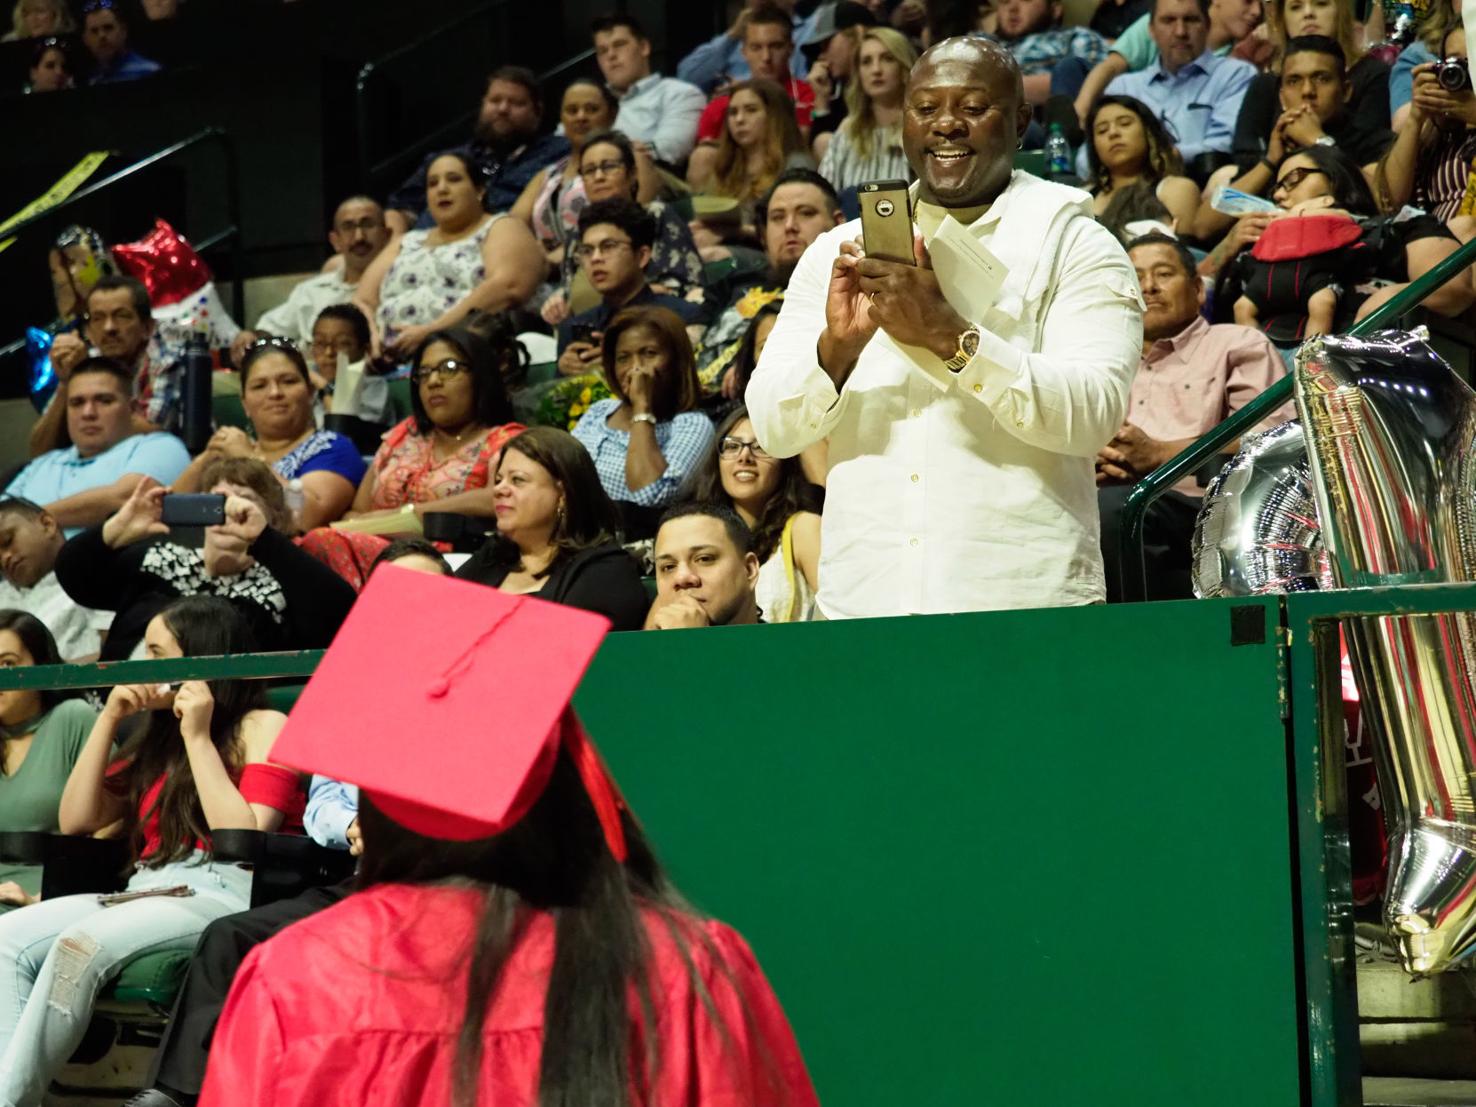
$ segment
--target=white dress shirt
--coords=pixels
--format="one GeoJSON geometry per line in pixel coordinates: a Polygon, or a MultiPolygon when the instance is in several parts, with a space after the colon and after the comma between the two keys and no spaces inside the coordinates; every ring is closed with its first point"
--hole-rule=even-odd
{"type": "Polygon", "coordinates": [[[1006,191],[968,228],[1010,271],[995,302],[969,314],[984,331],[977,354],[955,375],[927,350],[901,346],[879,330],[839,393],[817,361],[816,344],[825,324],[825,290],[841,242],[859,235],[859,220],[822,235],[803,255],[745,397],[759,442],[776,456],[791,456],[822,438],[828,439],[829,471],[823,519],[818,604],[828,619],[1079,604],[1100,601],[1105,596],[1093,461],[1119,427],[1142,350],[1142,303],[1137,278],[1121,245],[1093,219],[1087,194],[1016,171],[1006,191]]]}
{"type": "Polygon", "coordinates": [[[325,272],[309,277],[295,286],[286,301],[261,315],[256,324],[257,331],[290,339],[300,347],[305,355],[312,340],[312,329],[319,313],[327,306],[350,303],[355,295],[357,285],[345,282],[339,272],[325,272]]]}

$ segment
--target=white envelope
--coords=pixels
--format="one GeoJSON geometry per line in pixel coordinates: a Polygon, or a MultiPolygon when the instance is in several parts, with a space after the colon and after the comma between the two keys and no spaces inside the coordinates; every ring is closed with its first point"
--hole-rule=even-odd
{"type": "Polygon", "coordinates": [[[985,311],[994,304],[1008,272],[1007,267],[975,238],[966,226],[948,217],[927,247],[945,299],[965,319],[979,320],[985,311]]]}

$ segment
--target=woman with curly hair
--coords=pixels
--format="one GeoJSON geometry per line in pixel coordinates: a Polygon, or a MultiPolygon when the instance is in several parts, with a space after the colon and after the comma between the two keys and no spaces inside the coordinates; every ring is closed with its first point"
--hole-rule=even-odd
{"type": "Polygon", "coordinates": [[[1178,233],[1189,233],[1199,210],[1200,190],[1183,172],[1183,166],[1173,140],[1155,114],[1140,101],[1130,96],[1104,95],[1095,102],[1087,120],[1089,176],[1088,187],[1094,198],[1094,209],[1099,221],[1110,223],[1117,208],[1144,188],[1151,189],[1156,198],[1168,209],[1178,233]]]}
{"type": "Polygon", "coordinates": [[[761,562],[755,596],[766,623],[809,621],[814,617],[820,543],[820,516],[824,493],[807,479],[799,458],[775,458],[759,445],[745,407],[740,405],[718,426],[716,445],[684,491],[683,500],[727,505],[733,508],[754,533],[754,552],[761,562]]]}

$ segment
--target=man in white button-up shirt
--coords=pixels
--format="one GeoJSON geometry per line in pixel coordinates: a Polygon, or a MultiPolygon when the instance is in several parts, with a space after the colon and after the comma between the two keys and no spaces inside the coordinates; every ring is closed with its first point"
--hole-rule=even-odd
{"type": "Polygon", "coordinates": [[[923,55],[909,79],[903,127],[908,160],[919,179],[913,192],[919,266],[862,257],[856,221],[821,236],[802,258],[745,397],[759,439],[770,453],[790,457],[820,438],[828,439],[830,465],[823,525],[818,604],[825,617],[838,618],[1091,603],[1104,599],[1093,463],[1122,421],[1142,342],[1142,301],[1134,270],[1119,243],[1095,221],[1087,194],[1012,171],[1013,154],[1030,118],[1018,68],[1006,50],[982,39],[949,39],[923,55]],[[960,315],[944,296],[925,249],[946,219],[956,219],[1009,270],[999,292],[960,315]]]}

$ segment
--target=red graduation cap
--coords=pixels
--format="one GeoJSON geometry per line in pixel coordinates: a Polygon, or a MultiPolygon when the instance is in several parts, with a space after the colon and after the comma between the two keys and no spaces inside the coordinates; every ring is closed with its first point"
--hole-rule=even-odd
{"type": "Polygon", "coordinates": [[[613,856],[624,862],[627,852],[619,813],[624,804],[570,705],[571,698],[610,623],[600,615],[447,577],[384,565],[375,572],[294,707],[270,754],[273,761],[358,785],[386,815],[415,833],[460,842],[493,836],[515,824],[539,797],[548,781],[560,743],[569,751],[598,815],[613,856]]]}

